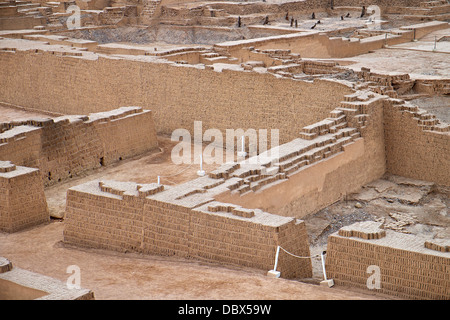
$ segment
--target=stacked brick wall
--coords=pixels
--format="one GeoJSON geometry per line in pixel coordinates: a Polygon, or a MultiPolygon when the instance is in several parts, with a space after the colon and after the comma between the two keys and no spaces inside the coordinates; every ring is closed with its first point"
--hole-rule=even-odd
{"type": "MultiPolygon", "coordinates": [[[[342,285],[375,291],[408,299],[425,299],[436,300],[441,299],[446,300],[450,299],[450,252],[429,249],[424,245],[425,239],[412,235],[398,233],[394,231],[379,229],[386,232],[384,236],[378,232],[379,237],[361,236],[347,236],[338,232],[328,238],[326,265],[327,276],[333,279],[336,285],[342,285]],[[380,282],[378,288],[374,286],[375,282],[368,278],[374,274],[374,269],[369,269],[370,265],[379,267],[380,282]],[[369,288],[367,285],[369,279],[369,288]]],[[[373,229],[374,222],[364,222],[364,228],[373,229]]],[[[355,224],[346,228],[354,228],[355,224]]]]}
{"type": "Polygon", "coordinates": [[[12,161],[18,165],[40,168],[46,186],[72,177],[85,171],[93,169],[152,150],[157,147],[157,139],[151,112],[137,107],[128,108],[121,108],[109,112],[93,114],[86,116],[61,117],[53,119],[47,119],[12,122],[2,126],[4,131],[0,133],[0,160],[12,161]]]}
{"type": "Polygon", "coordinates": [[[1,52],[0,57],[0,96],[3,101],[31,108],[69,114],[87,114],[91,112],[107,111],[123,105],[138,105],[152,110],[157,130],[161,133],[171,134],[175,129],[184,128],[193,133],[194,121],[203,121],[203,129],[216,128],[225,131],[225,129],[279,129],[281,144],[297,137],[299,128],[321,120],[342,100],[344,95],[353,92],[347,86],[334,82],[324,82],[310,83],[288,79],[278,79],[274,75],[224,70],[222,73],[190,66],[119,59],[100,58],[91,60],[81,58],[59,57],[46,53],[17,52],[13,53],[1,52]]]}
{"type": "MultiPolygon", "coordinates": [[[[348,194],[358,191],[361,186],[381,177],[386,171],[383,118],[383,105],[384,97],[369,92],[359,92],[345,97],[346,101],[342,101],[338,107],[330,113],[330,117],[317,123],[305,127],[299,135],[300,139],[296,139],[281,146],[278,161],[274,161],[278,167],[278,175],[283,181],[271,189],[270,185],[258,184],[258,179],[265,182],[269,177],[261,174],[252,180],[245,181],[232,192],[219,195],[216,199],[221,201],[234,203],[247,207],[257,207],[267,211],[286,216],[301,218],[344,198],[348,194]]],[[[269,178],[278,177],[274,175],[269,178]]]]}
{"type": "Polygon", "coordinates": [[[16,166],[10,162],[0,161],[0,231],[13,232],[45,222],[49,220],[48,210],[40,173],[37,169],[16,166]]]}
{"type": "Polygon", "coordinates": [[[396,103],[395,100],[386,100],[384,103],[384,120],[387,167],[387,171],[392,174],[428,181],[432,181],[442,185],[450,185],[450,159],[448,156],[450,153],[450,128],[448,124],[439,124],[439,122],[435,117],[415,108],[409,108],[403,104],[396,103]]]}
{"type": "MultiPolygon", "coordinates": [[[[250,267],[266,270],[273,269],[276,249],[278,245],[297,255],[309,257],[309,249],[305,224],[300,220],[272,215],[258,210],[248,210],[235,205],[224,204],[211,199],[193,196],[181,196],[185,187],[178,187],[174,194],[189,199],[184,204],[178,203],[176,199],[171,200],[166,196],[166,200],[136,191],[148,186],[137,186],[132,183],[118,183],[126,187],[129,191],[119,191],[108,182],[94,181],[68,190],[64,238],[66,243],[84,247],[91,247],[124,252],[139,252],[147,254],[169,255],[250,267]],[[219,208],[232,206],[239,214],[223,211],[219,208]]],[[[279,262],[279,270],[285,278],[311,277],[311,263],[309,259],[297,259],[282,253],[279,262]]],[[[152,185],[158,196],[163,197],[172,191],[164,191],[160,186],[152,185]]]]}

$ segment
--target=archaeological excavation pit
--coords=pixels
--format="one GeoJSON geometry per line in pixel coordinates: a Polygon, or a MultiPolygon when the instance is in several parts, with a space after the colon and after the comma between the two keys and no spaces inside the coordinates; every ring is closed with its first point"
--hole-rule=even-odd
{"type": "Polygon", "coordinates": [[[15,265],[0,275],[0,299],[94,299],[124,299],[260,299],[264,300],[341,299],[449,299],[450,180],[449,69],[450,5],[446,1],[396,0],[363,4],[356,1],[171,1],[75,1],[47,2],[10,0],[0,3],[0,255],[15,265]],[[68,281],[71,267],[81,271],[82,291],[70,291],[68,281]],[[379,282],[369,282],[370,270],[379,272],[379,282]]]}

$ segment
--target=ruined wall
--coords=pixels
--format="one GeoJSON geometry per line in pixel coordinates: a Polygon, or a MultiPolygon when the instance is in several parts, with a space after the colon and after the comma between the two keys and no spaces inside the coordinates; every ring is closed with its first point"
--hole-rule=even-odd
{"type": "Polygon", "coordinates": [[[10,162],[0,161],[0,230],[6,232],[13,232],[45,222],[49,220],[48,210],[40,173],[38,169],[16,166],[10,162]]]}
{"type": "Polygon", "coordinates": [[[424,112],[420,112],[417,107],[408,107],[402,104],[396,104],[390,100],[386,100],[384,104],[384,111],[385,115],[384,120],[387,164],[387,171],[392,174],[399,175],[411,178],[435,182],[439,184],[449,186],[450,184],[450,159],[448,155],[450,154],[450,129],[447,125],[439,126],[435,117],[424,112]],[[440,128],[445,131],[439,132],[440,128]]]}
{"type": "Polygon", "coordinates": [[[171,134],[175,129],[184,128],[193,132],[194,120],[203,120],[203,129],[216,128],[222,130],[229,129],[279,129],[281,144],[298,136],[298,128],[321,120],[338,105],[344,95],[353,92],[350,88],[338,83],[325,81],[310,83],[288,79],[279,79],[270,74],[260,74],[253,72],[226,71],[220,72],[200,69],[190,66],[115,59],[100,58],[96,61],[79,58],[61,57],[45,53],[2,52],[0,56],[0,100],[30,108],[53,111],[65,114],[83,114],[108,110],[125,105],[138,105],[152,110],[157,130],[161,133],[171,134]]]}
{"type": "Polygon", "coordinates": [[[370,99],[359,92],[352,96],[345,97],[349,100],[355,99],[356,101],[345,101],[327,119],[304,128],[300,136],[311,142],[309,147],[299,140],[300,149],[296,151],[295,140],[280,147],[294,156],[287,160],[287,156],[280,155],[280,171],[286,174],[288,179],[272,187],[268,186],[258,191],[241,194],[237,193],[225,193],[215,198],[221,201],[234,203],[247,207],[257,207],[272,213],[300,218],[317,211],[342,199],[348,194],[355,192],[363,185],[379,178],[385,173],[386,167],[383,120],[383,97],[373,95],[370,99]]]}
{"type": "Polygon", "coordinates": [[[0,160],[9,160],[19,165],[39,168],[45,185],[50,185],[73,177],[83,172],[149,151],[157,147],[157,139],[151,111],[135,107],[121,108],[109,112],[93,114],[86,116],[59,117],[52,119],[40,119],[2,124],[0,134],[0,160]]]}
{"type": "MultiPolygon", "coordinates": [[[[340,58],[351,57],[367,53],[372,50],[380,49],[385,45],[393,45],[411,41],[413,38],[413,31],[405,31],[400,35],[389,34],[387,39],[382,35],[370,37],[363,39],[352,38],[351,40],[340,37],[331,37],[326,34],[314,32],[306,32],[290,34],[238,41],[232,41],[221,43],[215,45],[216,50],[223,50],[233,54],[234,57],[239,57],[240,49],[248,47],[254,47],[261,50],[272,49],[279,49],[290,50],[294,53],[300,54],[302,58],[340,58]]],[[[422,35],[424,27],[417,27],[422,35]]]]}
{"type": "MultiPolygon", "coordinates": [[[[230,205],[209,200],[202,200],[203,205],[191,204],[196,202],[195,195],[190,205],[182,205],[168,199],[165,201],[140,193],[146,185],[138,187],[139,193],[134,194],[131,190],[124,192],[118,192],[103,182],[95,181],[69,189],[67,195],[64,241],[73,245],[125,252],[139,252],[147,254],[169,255],[257,268],[267,271],[273,268],[276,249],[278,245],[295,254],[303,256],[310,256],[305,223],[295,219],[276,216],[257,210],[242,209],[235,206],[239,212],[254,214],[247,216],[238,215],[216,208],[230,205]]],[[[309,259],[296,259],[283,253],[280,257],[278,270],[286,278],[311,277],[311,263],[309,259]]],[[[163,186],[155,186],[164,197],[163,186]]]]}
{"type": "Polygon", "coordinates": [[[409,299],[446,300],[450,299],[450,280],[449,276],[450,264],[450,248],[448,240],[438,239],[426,241],[422,238],[407,234],[403,234],[389,230],[380,229],[378,223],[369,221],[352,225],[342,229],[328,238],[326,269],[328,278],[333,279],[337,286],[344,285],[378,292],[409,299]],[[379,267],[379,286],[375,287],[376,282],[368,278],[374,275],[374,269],[367,269],[371,266],[379,267]]]}

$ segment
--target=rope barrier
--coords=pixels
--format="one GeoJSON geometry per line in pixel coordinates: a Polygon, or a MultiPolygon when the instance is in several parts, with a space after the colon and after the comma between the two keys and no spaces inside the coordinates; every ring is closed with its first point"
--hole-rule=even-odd
{"type": "MultiPolygon", "coordinates": [[[[326,272],[325,267],[325,263],[324,256],[326,253],[326,251],[324,251],[320,254],[315,255],[306,257],[300,256],[295,255],[289,252],[280,246],[277,246],[277,250],[276,252],[274,268],[272,271],[277,272],[277,268],[279,255],[280,249],[284,251],[286,253],[294,257],[302,259],[310,259],[319,257],[321,258],[322,268],[324,279],[325,280],[327,280],[326,272]]],[[[279,273],[278,271],[278,275],[279,277],[279,273]]]]}
{"type": "Polygon", "coordinates": [[[289,252],[280,246],[279,245],[280,249],[281,249],[288,254],[294,257],[299,258],[304,258],[306,259],[319,257],[322,255],[318,254],[313,256],[303,257],[295,255],[289,252]]]}

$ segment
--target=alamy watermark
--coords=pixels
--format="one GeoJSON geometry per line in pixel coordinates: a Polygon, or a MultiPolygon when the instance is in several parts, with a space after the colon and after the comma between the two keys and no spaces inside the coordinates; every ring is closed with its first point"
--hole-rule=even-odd
{"type": "Polygon", "coordinates": [[[76,29],[81,27],[81,10],[79,6],[75,5],[71,5],[66,9],[66,13],[72,13],[72,15],[68,17],[67,22],[66,20],[66,25],[69,30],[76,29]]]}
{"type": "Polygon", "coordinates": [[[171,155],[171,159],[174,164],[198,164],[202,161],[206,164],[220,164],[234,162],[236,161],[235,152],[237,149],[238,160],[246,159],[247,163],[252,164],[260,164],[269,162],[272,160],[278,160],[279,148],[279,129],[270,129],[270,139],[269,136],[269,130],[265,129],[230,129],[226,129],[224,138],[223,131],[213,128],[208,129],[203,132],[203,125],[201,121],[194,121],[194,127],[193,138],[189,130],[185,129],[177,129],[172,132],[171,139],[174,142],[179,142],[172,150],[171,155]],[[210,143],[203,149],[204,142],[210,143]],[[269,138],[270,140],[270,150],[269,147],[269,138]]]}
{"type": "Polygon", "coordinates": [[[81,270],[79,266],[75,265],[71,265],[67,267],[66,272],[66,273],[71,274],[68,278],[66,282],[66,285],[68,289],[81,289],[81,270]]]}
{"type": "Polygon", "coordinates": [[[366,23],[367,28],[371,30],[381,30],[382,21],[381,20],[381,8],[376,5],[372,5],[367,8],[367,14],[370,14],[366,23]]]}
{"type": "Polygon", "coordinates": [[[381,271],[379,266],[375,265],[370,265],[366,270],[366,272],[371,275],[367,278],[366,284],[367,288],[371,290],[376,289],[381,289],[381,271]]]}

